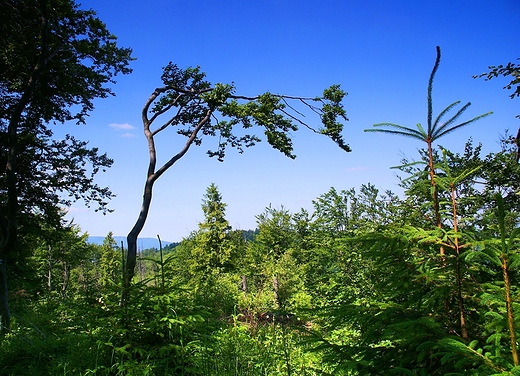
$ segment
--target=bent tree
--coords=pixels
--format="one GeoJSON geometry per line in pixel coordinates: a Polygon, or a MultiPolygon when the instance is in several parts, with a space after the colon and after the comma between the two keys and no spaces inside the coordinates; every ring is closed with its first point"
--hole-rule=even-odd
{"type": "Polygon", "coordinates": [[[342,102],[346,94],[337,84],[325,89],[322,96],[312,98],[266,93],[255,96],[238,95],[233,84],[218,83],[213,85],[205,79],[205,73],[201,72],[199,67],[182,69],[170,62],[164,69],[162,76],[163,86],[154,90],[142,109],[142,120],[149,151],[149,162],[141,209],[135,224],[127,236],[128,254],[124,274],[123,303],[127,298],[136,263],[137,247],[137,238],[145,224],[150,208],[154,183],[174,164],[186,154],[192,145],[200,146],[204,138],[217,136],[219,140],[216,148],[207,152],[210,157],[217,157],[218,161],[223,161],[227,147],[237,148],[239,153],[261,141],[254,128],[260,129],[271,146],[290,158],[295,158],[290,132],[297,131],[300,125],[314,132],[330,137],[339,147],[348,152],[350,148],[344,141],[342,135],[343,125],[339,120],[348,120],[342,102]],[[158,167],[155,137],[161,133],[172,128],[180,135],[186,137],[184,145],[163,164],[158,167]],[[305,121],[303,112],[298,105],[320,117],[322,126],[316,129],[305,121]]]}
{"type": "Polygon", "coordinates": [[[117,47],[115,38],[93,12],[80,10],[73,0],[1,0],[0,5],[0,102],[0,302],[1,330],[10,328],[10,317],[7,299],[6,264],[8,259],[15,257],[18,235],[33,225],[61,226],[60,207],[68,206],[75,199],[83,199],[87,205],[94,204],[106,211],[107,200],[113,196],[109,189],[97,186],[93,179],[97,172],[110,166],[112,161],[84,142],[67,135],[63,140],[53,139],[50,124],[74,120],[83,124],[93,107],[93,100],[114,94],[107,85],[114,82],[114,75],[130,73],[131,50],[117,47]]]}

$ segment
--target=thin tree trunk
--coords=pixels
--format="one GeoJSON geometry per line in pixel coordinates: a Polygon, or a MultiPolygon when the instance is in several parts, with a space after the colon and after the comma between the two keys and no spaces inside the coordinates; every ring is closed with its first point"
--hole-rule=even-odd
{"type": "Polygon", "coordinates": [[[279,281],[277,276],[275,275],[273,278],[273,284],[274,296],[275,302],[278,306],[280,309],[279,293],[278,295],[279,289],[279,281]]]}
{"type": "Polygon", "coordinates": [[[450,187],[451,193],[453,216],[453,227],[455,235],[454,240],[454,244],[456,256],[456,274],[457,296],[459,315],[460,324],[461,330],[461,336],[465,341],[469,338],[466,325],[464,302],[462,291],[462,283],[463,277],[461,268],[462,268],[460,256],[460,248],[458,238],[458,225],[456,203],[455,188],[452,184],[450,187]]]}
{"type": "Polygon", "coordinates": [[[6,262],[4,259],[0,259],[0,332],[2,335],[10,330],[10,314],[7,295],[8,293],[7,285],[6,268],[6,262]]]}
{"type": "Polygon", "coordinates": [[[161,294],[164,295],[165,291],[165,282],[164,269],[163,254],[162,243],[159,235],[157,235],[157,236],[159,243],[160,258],[161,272],[161,294]]]}
{"type": "MultiPolygon", "coordinates": [[[[507,260],[509,250],[506,238],[505,215],[504,200],[500,193],[496,193],[496,201],[498,208],[499,227],[501,239],[501,255],[503,276],[506,302],[506,309],[510,340],[511,342],[511,348],[514,365],[515,367],[519,365],[519,359],[516,344],[516,335],[514,325],[514,319],[511,294],[510,281],[507,260]]],[[[520,136],[520,129],[519,134],[520,136]]]]}
{"type": "Polygon", "coordinates": [[[461,263],[459,258],[457,254],[456,266],[457,290],[457,296],[459,315],[460,324],[461,332],[461,336],[464,340],[468,340],[469,336],[468,335],[466,324],[465,311],[464,301],[462,293],[462,284],[461,267],[461,263]]]}
{"type": "MultiPolygon", "coordinates": [[[[433,157],[432,142],[431,140],[427,140],[428,149],[429,165],[429,172],[432,188],[432,195],[434,210],[435,215],[436,225],[439,229],[442,228],[442,222],[440,214],[440,207],[439,202],[437,185],[435,181],[435,173],[433,157]]],[[[441,244],[440,250],[440,254],[443,261],[444,261],[445,251],[443,246],[441,244]]]]}
{"type": "Polygon", "coordinates": [[[125,304],[129,297],[131,281],[134,275],[137,261],[137,240],[138,236],[142,230],[146,221],[151,203],[152,197],[152,189],[155,180],[153,175],[147,179],[144,190],[142,207],[137,221],[127,237],[128,248],[127,253],[126,261],[124,266],[123,285],[122,303],[125,304]]]}
{"type": "Polygon", "coordinates": [[[144,133],[148,143],[149,153],[149,163],[143,196],[142,206],[137,220],[133,227],[127,236],[128,249],[126,265],[124,269],[123,284],[123,289],[121,301],[123,305],[127,302],[130,292],[131,281],[135,273],[136,260],[137,254],[137,239],[145,224],[149,211],[152,199],[153,186],[156,180],[175,163],[184,156],[196,139],[198,133],[203,126],[211,117],[213,110],[208,109],[204,117],[195,126],[183,148],[175,155],[156,171],[156,151],[154,139],[154,135],[164,129],[168,123],[154,132],[150,130],[151,124],[159,114],[155,114],[150,120],[148,117],[148,111],[150,106],[159,95],[169,89],[165,87],[156,89],[147,101],[142,111],[142,118],[144,129],[144,133]]]}
{"type": "Polygon", "coordinates": [[[139,253],[139,269],[138,267],[139,273],[139,279],[141,283],[144,280],[146,272],[145,264],[144,263],[142,249],[141,250],[139,253]]]}
{"type": "Polygon", "coordinates": [[[242,275],[242,290],[244,294],[244,296],[247,296],[248,288],[247,283],[247,279],[246,275],[242,275]]]}
{"type": "Polygon", "coordinates": [[[509,330],[511,344],[511,348],[514,365],[515,367],[519,365],[519,360],[516,345],[516,335],[514,325],[514,319],[513,312],[511,295],[510,286],[510,282],[506,256],[502,253],[502,264],[503,276],[505,285],[506,305],[507,315],[509,330]]]}
{"type": "Polygon", "coordinates": [[[69,266],[67,262],[63,262],[63,282],[61,292],[62,297],[65,298],[67,297],[67,291],[70,278],[70,270],[69,266]]]}
{"type": "Polygon", "coordinates": [[[48,272],[47,279],[48,291],[51,292],[52,292],[52,249],[50,245],[48,247],[48,272]]]}

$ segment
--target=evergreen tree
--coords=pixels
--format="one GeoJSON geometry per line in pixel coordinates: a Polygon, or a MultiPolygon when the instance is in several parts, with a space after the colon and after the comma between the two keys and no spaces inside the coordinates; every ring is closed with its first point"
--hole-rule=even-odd
{"type": "Polygon", "coordinates": [[[109,288],[113,288],[117,286],[121,287],[122,275],[122,258],[116,242],[111,231],[109,232],[103,241],[100,251],[100,259],[99,264],[100,274],[99,283],[101,291],[106,293],[109,288]]]}
{"type": "Polygon", "coordinates": [[[230,239],[231,226],[225,217],[225,209],[227,205],[222,201],[222,197],[216,185],[213,182],[207,189],[203,201],[202,208],[204,215],[204,221],[199,224],[199,229],[195,238],[195,244],[192,250],[193,262],[193,266],[194,270],[206,274],[217,273],[221,271],[228,271],[232,269],[232,265],[234,261],[234,247],[230,239]]]}
{"type": "MultiPolygon", "coordinates": [[[[438,189],[436,185],[435,176],[434,156],[433,143],[442,137],[458,129],[468,125],[478,120],[491,114],[490,112],[477,116],[472,119],[456,124],[456,122],[459,118],[468,108],[472,104],[469,102],[466,104],[447,120],[441,123],[445,115],[458,105],[461,101],[457,101],[447,106],[433,121],[433,109],[432,92],[433,82],[440,63],[441,53],[440,47],[437,46],[437,57],[429,79],[427,102],[427,127],[425,130],[419,122],[417,125],[417,129],[415,129],[391,123],[383,123],[375,124],[373,128],[364,130],[367,132],[379,132],[405,136],[419,140],[426,143],[427,149],[427,155],[428,169],[432,191],[432,198],[436,224],[440,229],[442,226],[441,212],[439,205],[438,189]]],[[[440,250],[441,255],[444,255],[444,249],[441,245],[440,250]]]]}
{"type": "Polygon", "coordinates": [[[305,289],[304,282],[303,269],[298,259],[299,250],[302,245],[301,238],[298,230],[302,228],[302,223],[296,219],[302,216],[293,216],[286,208],[277,209],[269,206],[260,214],[256,216],[258,231],[254,242],[249,243],[247,249],[247,265],[242,273],[248,278],[249,284],[256,295],[255,309],[265,312],[270,309],[275,309],[285,311],[298,306],[307,305],[310,298],[305,289]]]}

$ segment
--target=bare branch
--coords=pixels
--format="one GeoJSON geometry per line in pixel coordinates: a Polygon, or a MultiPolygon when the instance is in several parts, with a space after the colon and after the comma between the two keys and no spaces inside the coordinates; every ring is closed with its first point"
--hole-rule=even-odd
{"type": "Polygon", "coordinates": [[[148,115],[149,109],[151,105],[160,94],[168,90],[168,88],[167,87],[163,87],[161,88],[156,88],[145,103],[145,104],[142,111],[142,118],[143,124],[151,124],[151,122],[148,117],[148,115]]]}
{"type": "MultiPolygon", "coordinates": [[[[308,97],[302,97],[286,95],[277,94],[273,94],[271,93],[272,96],[277,98],[284,99],[288,99],[299,100],[306,104],[307,106],[312,107],[307,103],[304,101],[316,101],[316,98],[308,97]]],[[[232,99],[240,99],[250,101],[254,101],[260,98],[260,96],[247,96],[233,95],[228,96],[232,99]]],[[[206,90],[209,91],[211,90],[206,90]]]]}
{"type": "Polygon", "coordinates": [[[210,119],[214,110],[208,109],[205,116],[199,122],[192,132],[190,136],[182,149],[174,156],[160,168],[157,171],[154,175],[154,180],[156,180],[174,164],[178,160],[184,156],[197,137],[198,133],[206,122],[210,119]]]}
{"type": "MultiPolygon", "coordinates": [[[[298,123],[304,126],[315,133],[320,133],[311,127],[306,123],[300,119],[298,118],[286,111],[281,109],[280,111],[293,120],[298,123]]],[[[299,114],[300,114],[299,112],[293,109],[293,110],[299,114]]],[[[303,116],[305,115],[300,115],[303,116]]]]}
{"type": "Polygon", "coordinates": [[[185,107],[180,107],[175,115],[169,120],[159,128],[152,132],[153,137],[154,136],[160,132],[165,129],[173,123],[173,122],[179,115],[184,108],[185,107]]]}

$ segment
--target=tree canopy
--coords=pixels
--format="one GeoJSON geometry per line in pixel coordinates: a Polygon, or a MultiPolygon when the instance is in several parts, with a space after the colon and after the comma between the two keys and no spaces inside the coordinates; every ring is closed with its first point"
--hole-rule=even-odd
{"type": "Polygon", "coordinates": [[[93,179],[98,172],[110,166],[113,162],[104,154],[100,154],[97,148],[88,146],[88,142],[76,140],[73,136],[67,136],[62,140],[54,140],[51,123],[73,121],[84,123],[89,112],[94,108],[93,101],[97,98],[105,98],[113,93],[110,87],[116,75],[130,73],[131,49],[117,47],[116,39],[92,10],[81,10],[75,2],[70,0],[2,0],[0,4],[0,139],[0,204],[1,208],[0,227],[0,295],[4,324],[8,327],[5,278],[4,274],[6,258],[15,246],[18,232],[23,222],[34,216],[43,217],[45,221],[60,226],[60,208],[74,200],[83,199],[88,205],[95,204],[102,210],[106,210],[106,203],[113,196],[108,188],[99,187],[93,179]]]}
{"type": "Polygon", "coordinates": [[[162,79],[164,86],[155,89],[146,101],[141,113],[145,136],[147,140],[149,153],[149,162],[141,209],[135,224],[127,236],[128,246],[128,260],[125,271],[126,297],[135,270],[137,251],[137,238],[144,226],[150,209],[154,184],[168,169],[185,155],[192,145],[200,146],[204,138],[215,137],[219,139],[217,147],[207,151],[208,155],[223,161],[228,147],[236,148],[240,153],[262,140],[258,134],[262,132],[271,146],[289,158],[295,158],[291,136],[301,126],[331,138],[339,147],[349,153],[350,149],[342,137],[343,121],[348,120],[342,102],[346,94],[338,85],[333,85],[323,91],[321,96],[309,97],[274,94],[268,92],[254,96],[238,95],[234,85],[221,83],[211,84],[199,67],[179,68],[176,64],[170,63],[163,70],[162,79]],[[155,139],[159,134],[173,129],[187,140],[177,153],[173,152],[161,166],[157,166],[157,153],[155,139]],[[318,116],[321,124],[319,128],[304,120],[303,113],[295,107],[295,103],[301,104],[305,109],[318,116]]]}

